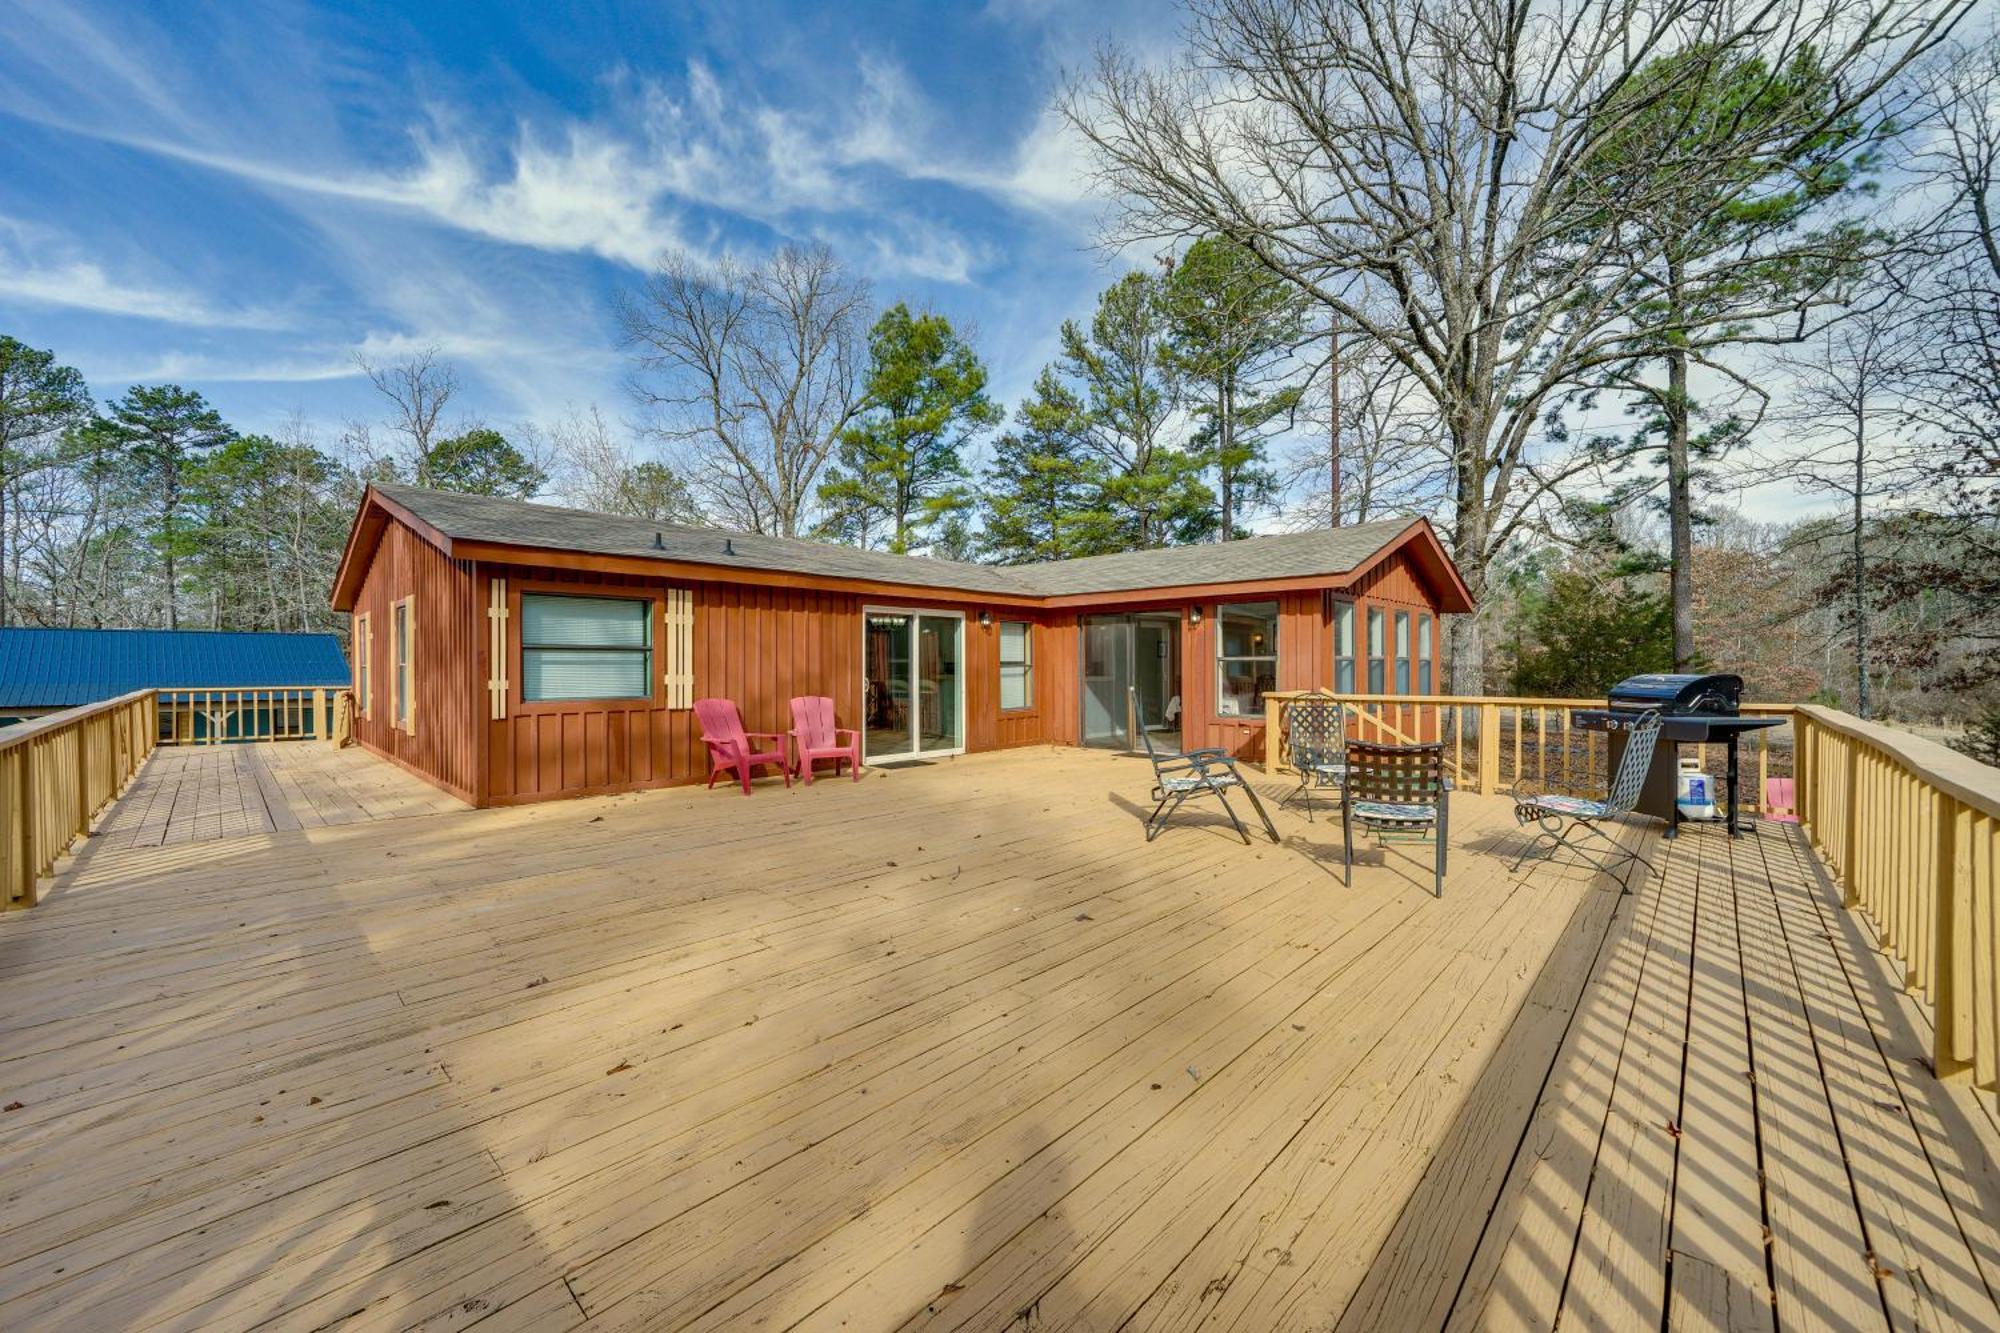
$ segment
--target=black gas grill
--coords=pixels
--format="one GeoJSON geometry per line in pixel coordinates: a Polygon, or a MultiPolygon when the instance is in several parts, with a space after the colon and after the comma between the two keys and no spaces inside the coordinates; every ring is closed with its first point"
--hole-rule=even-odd
{"type": "Polygon", "coordinates": [[[1741,836],[1738,821],[1738,739],[1743,732],[1780,725],[1783,719],[1772,717],[1745,717],[1740,714],[1742,678],[1729,674],[1652,674],[1629,677],[1610,690],[1605,710],[1577,710],[1572,720],[1577,729],[1608,732],[1610,773],[1615,774],[1623,754],[1626,734],[1639,718],[1652,711],[1662,715],[1661,735],[1635,810],[1668,821],[1667,837],[1672,837],[1681,818],[1677,804],[1678,744],[1722,741],[1727,753],[1727,828],[1731,836],[1741,836]]]}

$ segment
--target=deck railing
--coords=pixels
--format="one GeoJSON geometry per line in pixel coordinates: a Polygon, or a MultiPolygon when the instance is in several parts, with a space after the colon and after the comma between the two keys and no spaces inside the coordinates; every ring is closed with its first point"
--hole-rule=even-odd
{"type": "Polygon", "coordinates": [[[155,746],[325,739],[332,735],[332,709],[340,688],[284,686],[231,689],[147,689],[0,729],[0,908],[31,908],[38,900],[37,879],[53,870],[56,859],[89,829],[92,819],[123,787],[155,746]]]}
{"type": "Polygon", "coordinates": [[[160,745],[220,744],[236,742],[324,739],[331,735],[333,701],[341,687],[282,686],[221,689],[165,689],[159,691],[160,745]]]}
{"type": "MultiPolygon", "coordinates": [[[[1601,797],[1608,786],[1608,746],[1602,733],[1576,729],[1573,716],[1577,710],[1604,708],[1603,699],[1436,695],[1324,694],[1348,708],[1353,738],[1388,743],[1443,742],[1449,774],[1459,788],[1487,794],[1522,789],[1601,797]]],[[[1765,794],[1768,779],[1794,777],[1793,704],[1744,704],[1744,713],[1786,718],[1788,725],[1748,733],[1739,751],[1746,808],[1771,813],[1765,794]]],[[[1289,730],[1286,709],[1303,691],[1266,694],[1265,770],[1287,770],[1289,730]]],[[[1704,771],[1719,775],[1724,761],[1722,745],[1697,746],[1704,771]]]]}
{"type": "MultiPolygon", "coordinates": [[[[1787,725],[1747,733],[1740,758],[1745,807],[1770,814],[1766,779],[1793,778],[1794,808],[1842,890],[1845,904],[1866,916],[1878,943],[1902,968],[1907,991],[1929,1007],[1933,1022],[1933,1066],[1940,1078],[2000,1088],[2000,795],[2000,772],[1915,735],[1813,705],[1744,704],[1744,713],[1783,716],[1787,725]]],[[[1594,797],[1608,790],[1608,746],[1601,733],[1576,730],[1575,710],[1604,707],[1600,700],[1474,696],[1334,695],[1351,712],[1350,733],[1359,740],[1443,742],[1449,770],[1460,789],[1492,794],[1524,787],[1594,797]]],[[[1266,771],[1284,769],[1288,740],[1287,709],[1300,693],[1266,695],[1266,771]]],[[[1719,776],[1723,762],[1719,746],[1703,746],[1703,769],[1719,776]]]]}
{"type": "Polygon", "coordinates": [[[1931,741],[1825,708],[1804,705],[1797,710],[1803,763],[1800,782],[1803,819],[1843,889],[1845,904],[1867,914],[1881,946],[1903,966],[1906,988],[1929,1004],[1933,1022],[1933,1067],[1941,1078],[1993,1088],[2000,1079],[2000,937],[2000,772],[1931,741]]]}
{"type": "Polygon", "coordinates": [[[38,879],[52,869],[56,860],[88,828],[94,815],[118,794],[156,744],[159,736],[158,700],[152,690],[143,690],[0,729],[0,881],[1,907],[11,909],[35,906],[38,879]]]}

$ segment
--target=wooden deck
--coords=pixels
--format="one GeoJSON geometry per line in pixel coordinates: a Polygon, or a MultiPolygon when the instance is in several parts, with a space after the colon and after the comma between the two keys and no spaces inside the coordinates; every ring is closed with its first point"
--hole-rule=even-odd
{"type": "Polygon", "coordinates": [[[1212,820],[1141,842],[1142,764],[1096,753],[1036,749],[742,795],[682,790],[140,848],[93,838],[36,909],[0,921],[0,1328],[23,1329],[1196,1328],[1691,1327],[1995,1327],[2000,1255],[1994,1125],[1977,1103],[1922,1070],[1922,1026],[1790,827],[1731,845],[1709,829],[1679,839],[1635,891],[1560,865],[1507,873],[1517,838],[1503,800],[1457,797],[1450,884],[1434,901],[1423,848],[1369,849],[1350,889],[1339,883],[1337,825],[1280,814],[1285,844],[1245,846],[1212,820]]]}
{"type": "Polygon", "coordinates": [[[317,742],[265,742],[231,745],[162,747],[155,750],[125,793],[93,835],[95,841],[110,848],[147,847],[463,810],[463,803],[418,778],[357,748],[339,749],[317,742]]]}

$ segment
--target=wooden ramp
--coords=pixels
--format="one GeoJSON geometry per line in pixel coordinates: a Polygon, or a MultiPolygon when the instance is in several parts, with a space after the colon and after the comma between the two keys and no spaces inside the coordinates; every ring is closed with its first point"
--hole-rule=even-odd
{"type": "Polygon", "coordinates": [[[1447,896],[1433,899],[1424,847],[1367,848],[1350,889],[1339,882],[1337,823],[1279,813],[1283,845],[1242,845],[1214,813],[1141,841],[1145,766],[1096,752],[1031,750],[744,796],[684,790],[88,852],[65,870],[41,907],[0,920],[0,1105],[0,1323],[7,1329],[1288,1328],[1702,1324],[1992,1326],[1993,1127],[1910,1062],[1922,1043],[1900,998],[1785,830],[1732,846],[1707,832],[1676,841],[1663,880],[1632,892],[1571,866],[1507,867],[1519,843],[1504,800],[1458,797],[1447,896]]]}
{"type": "Polygon", "coordinates": [[[462,810],[463,803],[418,778],[357,748],[339,749],[320,741],[289,741],[200,746],[167,746],[155,750],[126,792],[93,833],[93,842],[105,849],[148,847],[462,810]]]}

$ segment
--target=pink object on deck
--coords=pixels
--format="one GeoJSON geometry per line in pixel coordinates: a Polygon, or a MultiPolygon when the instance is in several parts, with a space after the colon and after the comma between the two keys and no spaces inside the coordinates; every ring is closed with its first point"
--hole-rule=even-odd
{"type": "Polygon", "coordinates": [[[794,697],[789,703],[794,725],[791,735],[796,745],[795,769],[809,786],[813,780],[813,766],[816,761],[833,760],[838,775],[842,761],[852,765],[854,781],[858,781],[861,764],[859,731],[837,728],[833,700],[826,697],[794,697]]]}
{"type": "Polygon", "coordinates": [[[1796,812],[1795,780],[1791,778],[1774,778],[1767,778],[1765,783],[1764,802],[1768,812],[1762,817],[1771,822],[1799,824],[1800,820],[1796,812]]]}
{"type": "Polygon", "coordinates": [[[711,790],[717,777],[724,772],[735,772],[745,795],[751,794],[751,769],[761,765],[777,766],[784,777],[786,787],[790,786],[791,772],[784,735],[779,733],[746,733],[737,705],[729,699],[701,699],[694,702],[694,710],[711,760],[711,772],[708,785],[711,790]],[[759,751],[750,744],[753,738],[777,742],[777,748],[759,751]]]}

